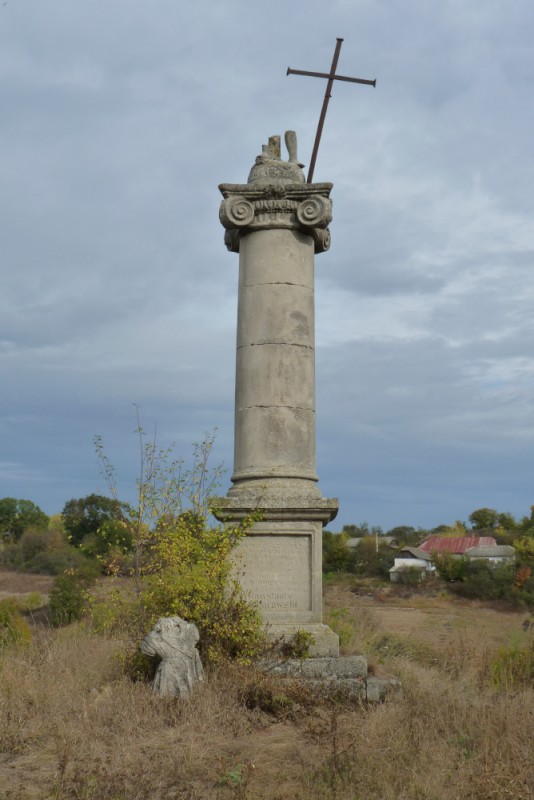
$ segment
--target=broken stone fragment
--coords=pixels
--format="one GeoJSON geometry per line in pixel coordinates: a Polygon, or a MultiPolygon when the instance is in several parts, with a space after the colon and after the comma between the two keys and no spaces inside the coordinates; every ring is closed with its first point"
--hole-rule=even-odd
{"type": "Polygon", "coordinates": [[[196,684],[203,680],[203,670],[199,654],[196,647],[199,637],[197,626],[177,616],[159,619],[152,630],[143,640],[140,645],[142,652],[151,657],[161,658],[152,686],[153,692],[163,696],[169,696],[190,697],[196,684]]]}

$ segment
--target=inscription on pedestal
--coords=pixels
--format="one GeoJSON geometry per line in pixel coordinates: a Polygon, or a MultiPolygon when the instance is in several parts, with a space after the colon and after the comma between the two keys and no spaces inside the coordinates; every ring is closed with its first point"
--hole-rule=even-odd
{"type": "Polygon", "coordinates": [[[250,535],[239,544],[236,551],[234,573],[243,588],[251,600],[257,603],[261,610],[267,613],[281,611],[311,611],[311,535],[250,535]]]}

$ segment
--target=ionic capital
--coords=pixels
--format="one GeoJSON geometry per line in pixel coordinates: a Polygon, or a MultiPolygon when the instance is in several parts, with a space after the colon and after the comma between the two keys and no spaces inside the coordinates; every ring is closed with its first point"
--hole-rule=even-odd
{"type": "Polygon", "coordinates": [[[260,230],[281,228],[297,230],[314,238],[316,254],[328,249],[330,242],[328,226],[332,219],[332,203],[329,197],[333,184],[271,183],[262,182],[261,186],[252,184],[222,184],[219,188],[224,198],[220,208],[220,221],[226,230],[225,243],[231,252],[238,252],[240,239],[249,233],[260,230]]]}

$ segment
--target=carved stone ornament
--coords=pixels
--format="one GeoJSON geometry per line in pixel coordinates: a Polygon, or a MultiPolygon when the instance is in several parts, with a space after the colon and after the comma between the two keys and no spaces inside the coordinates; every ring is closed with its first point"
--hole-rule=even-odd
{"type": "Polygon", "coordinates": [[[298,163],[296,134],[287,130],[285,138],[290,158],[286,163],[280,159],[280,136],[270,137],[268,145],[264,145],[262,154],[257,157],[246,184],[221,184],[219,188],[224,198],[220,208],[220,221],[226,229],[225,244],[230,251],[239,252],[240,239],[248,233],[262,229],[283,228],[297,230],[313,237],[316,253],[324,252],[330,245],[328,226],[332,219],[332,203],[329,197],[332,187],[331,183],[306,184],[302,170],[302,164],[298,163]]]}
{"type": "Polygon", "coordinates": [[[151,657],[157,657],[161,659],[152,686],[153,692],[163,696],[172,696],[189,697],[192,693],[194,686],[203,679],[203,670],[199,654],[195,646],[199,639],[197,626],[178,617],[159,618],[152,631],[143,640],[140,645],[142,652],[151,657]]]}

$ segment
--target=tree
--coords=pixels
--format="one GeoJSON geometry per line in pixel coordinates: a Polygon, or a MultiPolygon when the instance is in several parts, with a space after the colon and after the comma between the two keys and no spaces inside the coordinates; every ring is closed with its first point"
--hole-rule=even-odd
{"type": "Polygon", "coordinates": [[[474,530],[478,530],[488,528],[495,528],[499,523],[499,514],[496,510],[488,508],[481,508],[472,512],[469,518],[471,525],[474,530]]]}
{"type": "Polygon", "coordinates": [[[388,548],[386,544],[378,539],[374,536],[366,536],[361,541],[356,551],[355,557],[355,561],[353,569],[356,574],[363,576],[389,578],[389,569],[394,565],[394,552],[388,548]]]}
{"type": "Polygon", "coordinates": [[[417,546],[430,532],[420,528],[416,529],[411,526],[397,526],[387,531],[387,535],[396,539],[400,545],[417,546]]]}
{"type": "Polygon", "coordinates": [[[33,502],[28,500],[6,497],[0,500],[0,536],[5,540],[16,541],[21,537],[25,530],[31,527],[42,529],[46,529],[50,518],[33,502]]]}
{"type": "Polygon", "coordinates": [[[113,544],[124,541],[124,526],[126,510],[126,506],[117,499],[95,494],[92,494],[82,498],[69,500],[65,505],[61,514],[66,532],[71,542],[76,546],[80,546],[87,536],[100,543],[94,547],[96,551],[102,550],[103,543],[99,542],[100,538],[113,544]]]}
{"type": "Polygon", "coordinates": [[[347,534],[348,537],[355,538],[361,537],[367,533],[368,531],[363,532],[361,527],[357,525],[353,524],[347,524],[343,526],[342,531],[343,534],[347,534]]]}
{"type": "Polygon", "coordinates": [[[323,573],[349,571],[353,560],[353,553],[347,543],[348,536],[345,532],[340,534],[335,534],[326,530],[323,533],[323,573]]]}
{"type": "Polygon", "coordinates": [[[398,539],[402,541],[407,537],[410,537],[417,533],[415,528],[411,526],[404,526],[400,525],[402,526],[397,526],[387,531],[387,535],[398,539]]]}
{"type": "Polygon", "coordinates": [[[506,512],[498,514],[498,526],[502,529],[507,532],[515,532],[518,526],[517,522],[512,514],[506,512]]]}

